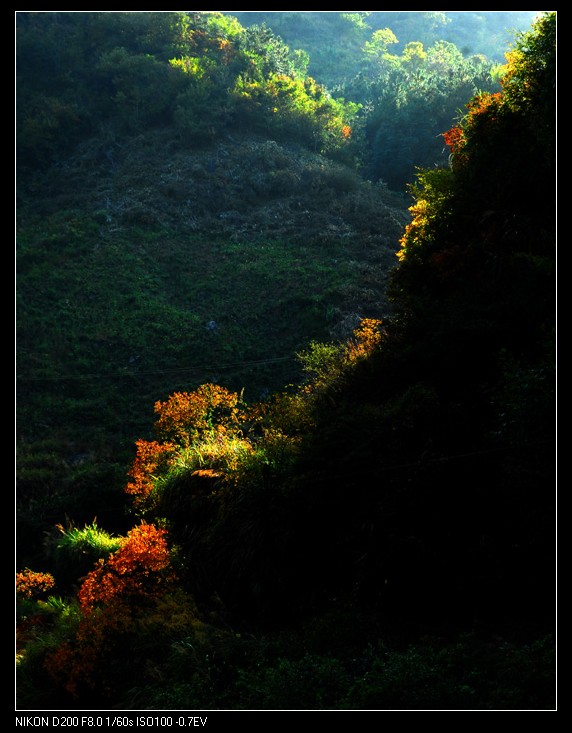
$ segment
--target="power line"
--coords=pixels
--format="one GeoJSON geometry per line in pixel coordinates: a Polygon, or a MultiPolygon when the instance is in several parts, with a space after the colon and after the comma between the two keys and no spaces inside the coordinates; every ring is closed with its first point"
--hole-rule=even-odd
{"type": "Polygon", "coordinates": [[[16,375],[16,379],[20,381],[32,382],[41,381],[57,381],[80,380],[115,378],[136,378],[141,376],[158,375],[183,374],[195,372],[208,371],[215,371],[233,369],[243,369],[252,366],[257,366],[297,360],[294,356],[283,356],[270,358],[227,363],[225,364],[191,366],[159,370],[142,370],[129,372],[121,371],[106,373],[74,374],[50,376],[28,376],[16,375]]]}

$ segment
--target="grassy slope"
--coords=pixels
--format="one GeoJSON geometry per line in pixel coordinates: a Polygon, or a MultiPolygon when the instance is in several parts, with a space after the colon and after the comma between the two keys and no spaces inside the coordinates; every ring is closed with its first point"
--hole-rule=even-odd
{"type": "Polygon", "coordinates": [[[295,353],[311,341],[348,336],[358,316],[382,316],[389,310],[383,290],[407,213],[405,200],[361,180],[354,172],[303,150],[260,139],[229,138],[205,149],[186,149],[169,129],[129,138],[88,141],[43,175],[23,176],[18,207],[17,334],[17,431],[19,450],[20,545],[26,546],[39,531],[67,516],[78,522],[114,515],[123,502],[121,491],[136,439],[152,435],[153,404],[178,390],[190,390],[210,380],[244,392],[250,402],[299,378],[295,353]]]}

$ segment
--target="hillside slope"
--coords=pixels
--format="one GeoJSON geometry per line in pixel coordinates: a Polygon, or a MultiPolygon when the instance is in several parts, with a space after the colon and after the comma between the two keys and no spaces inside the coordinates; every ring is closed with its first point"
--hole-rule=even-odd
{"type": "MultiPolygon", "coordinates": [[[[499,92],[480,93],[469,101],[465,118],[442,135],[450,151],[450,165],[419,170],[395,268],[388,236],[403,215],[393,193],[361,181],[351,170],[294,145],[290,125],[288,137],[223,135],[192,145],[168,125],[92,137],[21,183],[22,341],[29,370],[21,393],[30,408],[22,421],[17,588],[17,672],[19,701],[25,708],[154,710],[305,709],[552,709],[554,705],[555,329],[555,124],[556,14],[541,17],[509,57],[499,92]],[[297,351],[302,380],[268,395],[270,370],[287,372],[294,355],[275,356],[286,341],[297,351]],[[142,419],[144,401],[149,417],[133,451],[128,439],[142,419]],[[127,456],[134,454],[122,500],[117,489],[127,456]],[[322,344],[312,339],[321,330],[334,338],[322,344]],[[392,309],[379,285],[386,276],[392,309]]],[[[295,80],[272,80],[271,89],[303,91],[295,80]]],[[[207,50],[229,50],[219,37],[207,50]]]]}
{"type": "Polygon", "coordinates": [[[127,466],[135,439],[149,430],[152,404],[179,389],[187,389],[209,380],[229,385],[252,399],[300,378],[295,353],[311,341],[346,337],[362,316],[382,317],[390,311],[385,294],[386,277],[396,262],[395,243],[406,219],[405,200],[361,179],[353,170],[293,145],[280,144],[270,139],[240,135],[194,150],[182,147],[176,132],[168,128],[109,140],[95,137],[76,147],[72,154],[22,184],[18,209],[17,342],[19,468],[21,497],[42,495],[42,503],[54,507],[52,492],[78,470],[115,459],[127,466]]]}

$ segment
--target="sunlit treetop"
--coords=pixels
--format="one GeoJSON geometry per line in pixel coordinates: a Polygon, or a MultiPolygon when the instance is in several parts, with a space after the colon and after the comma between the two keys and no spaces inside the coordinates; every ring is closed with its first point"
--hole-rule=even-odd
{"type": "MultiPolygon", "coordinates": [[[[510,52],[501,79],[501,92],[476,94],[466,105],[467,112],[461,122],[442,135],[450,153],[450,167],[419,171],[417,183],[410,188],[416,202],[409,208],[413,218],[406,227],[397,256],[406,265],[421,264],[426,277],[429,271],[441,281],[468,264],[468,248],[473,255],[485,248],[487,253],[498,251],[522,250],[549,253],[552,239],[549,233],[553,198],[546,183],[554,175],[555,101],[555,13],[547,13],[539,18],[529,32],[521,34],[510,52]],[[546,207],[541,236],[530,237],[528,228],[520,222],[546,207]],[[472,210],[477,217],[478,227],[466,228],[472,210]]],[[[403,282],[405,268],[399,276],[403,282]]]]}
{"type": "Polygon", "coordinates": [[[493,127],[511,115],[530,116],[531,122],[529,128],[539,138],[552,142],[555,134],[556,38],[556,13],[548,13],[538,17],[530,31],[519,34],[513,48],[506,55],[506,64],[500,71],[501,93],[480,93],[466,104],[468,112],[461,123],[443,134],[444,140],[451,150],[453,164],[457,167],[465,162],[472,148],[473,139],[481,140],[480,131],[486,127],[488,136],[492,134],[493,127]]]}
{"type": "Polygon", "coordinates": [[[537,102],[554,104],[554,94],[556,83],[556,12],[550,12],[537,18],[530,31],[519,34],[513,48],[506,55],[507,62],[505,73],[501,80],[505,101],[513,107],[519,108],[537,102]]]}
{"type": "Polygon", "coordinates": [[[364,53],[378,61],[385,60],[391,57],[388,50],[389,45],[398,44],[398,40],[392,30],[387,28],[377,30],[373,33],[370,41],[366,41],[363,48],[364,53]]]}

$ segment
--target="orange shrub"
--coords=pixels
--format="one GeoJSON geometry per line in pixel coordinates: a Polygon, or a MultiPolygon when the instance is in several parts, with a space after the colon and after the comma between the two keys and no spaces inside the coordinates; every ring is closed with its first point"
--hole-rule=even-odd
{"type": "Polygon", "coordinates": [[[165,440],[184,445],[188,445],[202,434],[210,430],[221,432],[238,428],[241,415],[239,407],[239,395],[215,384],[203,384],[192,393],[180,392],[174,393],[164,402],[158,401],[155,405],[155,411],[158,415],[155,425],[155,429],[159,437],[165,440]]]}
{"type": "Polygon", "coordinates": [[[36,598],[46,593],[55,587],[55,582],[54,577],[49,573],[35,572],[29,569],[16,573],[16,591],[19,596],[28,599],[36,598]]]}
{"type": "Polygon", "coordinates": [[[175,446],[168,442],[162,444],[156,441],[148,441],[141,439],[136,442],[137,453],[129,473],[130,480],[125,489],[126,493],[134,497],[134,505],[137,510],[148,506],[150,496],[154,487],[154,478],[160,470],[168,465],[169,459],[175,451],[175,446]]]}
{"type": "Polygon", "coordinates": [[[110,691],[113,685],[113,668],[126,662],[121,650],[126,641],[137,634],[138,622],[158,604],[162,603],[164,597],[175,588],[175,575],[171,565],[171,558],[165,530],[143,523],[130,531],[119,549],[106,560],[101,560],[85,579],[78,594],[82,617],[74,638],[66,641],[46,657],[45,667],[49,674],[71,694],[77,697],[86,687],[105,692],[110,691]]]}

